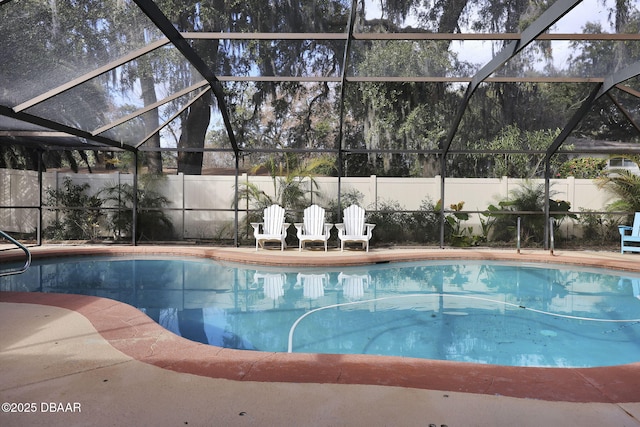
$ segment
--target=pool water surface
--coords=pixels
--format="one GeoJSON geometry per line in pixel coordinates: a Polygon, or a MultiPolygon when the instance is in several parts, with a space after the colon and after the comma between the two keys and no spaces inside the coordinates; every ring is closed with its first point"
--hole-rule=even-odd
{"type": "Polygon", "coordinates": [[[598,269],[508,262],[472,261],[429,261],[379,264],[361,267],[287,269],[228,264],[206,259],[138,257],[134,258],[87,257],[37,260],[23,275],[0,278],[0,290],[70,293],[111,298],[137,307],[167,329],[188,339],[222,347],[277,352],[288,352],[387,355],[515,366],[580,367],[607,366],[638,362],[640,352],[640,274],[598,269]]]}

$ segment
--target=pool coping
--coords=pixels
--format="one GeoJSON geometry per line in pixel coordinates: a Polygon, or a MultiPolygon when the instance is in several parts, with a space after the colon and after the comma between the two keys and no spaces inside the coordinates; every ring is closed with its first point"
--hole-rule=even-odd
{"type": "MultiPolygon", "coordinates": [[[[282,353],[227,349],[193,342],[169,332],[139,310],[129,305],[105,298],[49,293],[0,292],[0,302],[49,305],[76,311],[88,319],[105,340],[115,348],[134,359],[172,371],[208,377],[244,381],[380,385],[536,399],[548,401],[617,403],[640,402],[640,362],[610,367],[584,368],[528,368],[384,356],[282,353]]],[[[478,250],[404,249],[379,249],[368,253],[360,251],[331,251],[259,250],[240,248],[216,248],[200,246],[61,246],[31,247],[34,259],[47,257],[97,255],[173,255],[203,257],[232,262],[278,266],[340,266],[390,262],[414,261],[427,259],[506,260],[602,267],[626,271],[640,272],[640,258],[631,254],[622,255],[609,252],[566,252],[524,251],[519,254],[514,251],[478,250]]],[[[3,255],[3,261],[13,258],[3,255]]]]}

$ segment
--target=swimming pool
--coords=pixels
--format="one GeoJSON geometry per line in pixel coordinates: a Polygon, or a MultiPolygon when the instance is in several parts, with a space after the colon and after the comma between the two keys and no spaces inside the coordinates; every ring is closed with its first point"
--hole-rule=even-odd
{"type": "Polygon", "coordinates": [[[638,290],[639,274],[580,268],[530,264],[468,261],[464,263],[436,261],[386,264],[332,269],[255,268],[203,259],[159,259],[148,257],[130,259],[88,257],[83,259],[37,260],[28,273],[3,280],[0,284],[2,290],[74,293],[112,298],[138,307],[166,328],[189,339],[225,347],[285,352],[380,354],[516,366],[609,366],[637,361],[640,328],[638,290]]]}

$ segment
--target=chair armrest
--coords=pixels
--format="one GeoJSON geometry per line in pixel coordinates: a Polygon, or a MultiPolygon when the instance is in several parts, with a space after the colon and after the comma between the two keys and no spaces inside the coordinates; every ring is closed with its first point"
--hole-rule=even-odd
{"type": "Polygon", "coordinates": [[[633,228],[632,226],[628,226],[620,225],[618,228],[620,235],[623,236],[627,235],[627,232],[631,232],[633,228]]]}
{"type": "Polygon", "coordinates": [[[366,229],[365,234],[365,235],[370,236],[372,235],[372,231],[375,227],[377,225],[369,223],[364,223],[366,229]]]}
{"type": "Polygon", "coordinates": [[[331,229],[332,229],[334,225],[333,224],[325,223],[324,226],[324,230],[325,234],[329,234],[331,229]]]}
{"type": "Polygon", "coordinates": [[[303,231],[304,223],[295,223],[293,224],[297,230],[297,235],[302,235],[303,233],[303,231]]]}
{"type": "Polygon", "coordinates": [[[282,228],[282,233],[286,233],[286,232],[291,225],[291,223],[283,223],[282,228]]]}
{"type": "Polygon", "coordinates": [[[294,288],[299,289],[301,286],[302,288],[301,277],[301,273],[298,273],[296,276],[296,283],[294,284],[294,288]]]}
{"type": "Polygon", "coordinates": [[[339,224],[335,224],[335,227],[340,231],[344,231],[345,228],[344,223],[337,223],[339,224]]]}
{"type": "Polygon", "coordinates": [[[265,224],[263,223],[250,223],[250,224],[254,229],[254,231],[259,231],[261,225],[265,224]]]}

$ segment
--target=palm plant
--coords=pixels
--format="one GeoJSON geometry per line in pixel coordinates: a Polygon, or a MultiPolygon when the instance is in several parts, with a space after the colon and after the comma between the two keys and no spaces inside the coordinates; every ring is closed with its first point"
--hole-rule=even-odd
{"type": "MultiPolygon", "coordinates": [[[[610,211],[635,212],[640,212],[640,176],[633,173],[628,170],[622,169],[613,169],[606,176],[602,177],[597,180],[599,187],[604,189],[613,195],[618,198],[606,207],[610,211]]],[[[629,159],[640,165],[640,156],[631,156],[629,159]]]]}
{"type": "Polygon", "coordinates": [[[266,167],[273,181],[273,196],[259,189],[254,183],[241,183],[238,189],[239,200],[247,200],[252,208],[257,209],[263,208],[275,203],[280,205],[286,209],[303,209],[308,203],[307,196],[308,192],[320,197],[318,185],[314,178],[317,171],[324,170],[328,167],[333,167],[334,161],[326,157],[320,157],[309,161],[297,162],[291,153],[286,153],[282,162],[277,162],[275,157],[271,156],[264,164],[255,166],[251,171],[254,172],[261,168],[266,167]],[[308,179],[312,188],[308,191],[303,184],[308,179]]]}
{"type": "Polygon", "coordinates": [[[137,191],[132,184],[118,184],[101,189],[100,193],[104,201],[112,204],[117,208],[109,215],[109,225],[116,239],[127,236],[131,236],[132,230],[132,209],[134,202],[134,196],[137,196],[137,203],[138,211],[136,217],[137,241],[145,238],[152,240],[172,238],[174,230],[172,221],[162,210],[170,201],[152,188],[154,183],[161,179],[162,175],[143,175],[140,179],[137,191]]]}
{"type": "MultiPolygon", "coordinates": [[[[244,200],[253,212],[248,212],[244,220],[247,226],[251,222],[259,220],[260,216],[258,212],[273,204],[278,204],[288,211],[301,211],[310,203],[306,195],[313,195],[319,198],[318,184],[314,178],[317,172],[326,170],[334,167],[334,160],[327,157],[322,157],[300,162],[294,154],[286,152],[279,162],[274,156],[269,157],[265,163],[255,166],[251,171],[255,173],[259,169],[264,168],[268,170],[273,182],[273,194],[271,195],[260,189],[256,184],[249,182],[239,184],[238,192],[238,203],[244,200]],[[307,179],[310,185],[310,190],[306,184],[307,179]]],[[[287,212],[287,222],[294,222],[297,218],[289,218],[291,213],[287,212]]],[[[235,200],[233,205],[235,209],[235,200]]]]}
{"type": "MultiPolygon", "coordinates": [[[[495,240],[508,241],[515,235],[518,215],[507,215],[498,212],[502,210],[527,213],[521,224],[521,235],[525,241],[530,240],[541,242],[544,237],[545,220],[544,216],[545,196],[545,187],[543,183],[536,185],[527,180],[520,188],[511,191],[511,198],[499,202],[500,208],[489,206],[487,215],[497,217],[493,226],[495,240]]],[[[549,199],[550,216],[556,220],[554,229],[559,228],[561,222],[568,217],[576,219],[576,215],[568,213],[571,205],[565,201],[549,199]]],[[[549,195],[553,196],[556,192],[550,191],[549,195]]]]}

